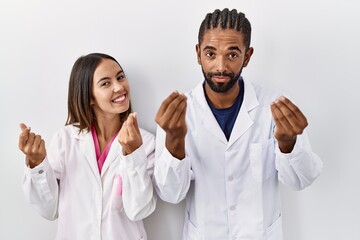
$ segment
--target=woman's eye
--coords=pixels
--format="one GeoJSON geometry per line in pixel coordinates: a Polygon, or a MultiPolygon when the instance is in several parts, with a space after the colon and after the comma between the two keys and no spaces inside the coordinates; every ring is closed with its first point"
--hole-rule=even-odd
{"type": "Polygon", "coordinates": [[[99,85],[102,86],[100,87],[107,86],[111,83],[107,82],[103,82],[99,85]]]}
{"type": "Polygon", "coordinates": [[[123,75],[119,76],[118,75],[117,80],[121,80],[125,78],[125,76],[121,76],[123,75]]]}

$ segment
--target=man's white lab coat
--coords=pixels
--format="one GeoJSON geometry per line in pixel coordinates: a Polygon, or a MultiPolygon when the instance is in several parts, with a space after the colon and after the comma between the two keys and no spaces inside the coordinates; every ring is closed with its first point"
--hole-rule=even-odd
{"type": "Polygon", "coordinates": [[[278,180],[295,190],[300,190],[310,185],[320,174],[322,167],[322,163],[319,157],[312,152],[305,133],[297,137],[296,145],[291,153],[283,155],[278,148],[277,142],[273,135],[274,123],[270,108],[270,103],[280,96],[280,92],[244,81],[244,99],[228,142],[205,99],[202,83],[187,94],[187,106],[186,121],[188,129],[185,142],[186,146],[186,157],[181,161],[173,157],[164,146],[165,142],[165,132],[158,126],[156,141],[156,160],[154,173],[159,196],[165,201],[176,203],[186,198],[186,207],[183,240],[282,240],[282,222],[278,180]]]}

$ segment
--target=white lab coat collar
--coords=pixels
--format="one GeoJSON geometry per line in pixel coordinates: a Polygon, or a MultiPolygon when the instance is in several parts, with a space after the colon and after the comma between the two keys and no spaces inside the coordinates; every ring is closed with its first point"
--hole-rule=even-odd
{"type": "Polygon", "coordinates": [[[200,120],[205,129],[206,129],[217,137],[222,142],[227,145],[227,150],[235,142],[252,126],[253,122],[249,114],[250,111],[256,108],[259,104],[254,87],[252,83],[244,80],[244,96],[243,101],[232,131],[229,141],[228,142],[222,130],[216,120],[206,100],[203,87],[203,82],[199,83],[194,90],[194,99],[195,97],[194,106],[197,111],[198,116],[202,116],[200,120]]]}

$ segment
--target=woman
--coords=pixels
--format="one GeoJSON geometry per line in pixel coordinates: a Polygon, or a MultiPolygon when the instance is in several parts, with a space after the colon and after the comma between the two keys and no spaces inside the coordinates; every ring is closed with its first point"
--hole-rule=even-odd
{"type": "Polygon", "coordinates": [[[24,194],[28,200],[42,216],[50,220],[58,219],[58,228],[57,239],[117,239],[132,240],[147,239],[142,220],[154,211],[156,202],[151,180],[154,158],[154,135],[138,127],[136,112],[131,114],[129,83],[123,70],[118,62],[112,57],[105,54],[94,53],[79,58],[75,63],[70,76],[68,98],[68,115],[66,126],[57,131],[47,152],[44,141],[41,136],[34,133],[24,124],[20,124],[21,132],[19,139],[19,148],[26,156],[27,166],[23,183],[24,194]]]}

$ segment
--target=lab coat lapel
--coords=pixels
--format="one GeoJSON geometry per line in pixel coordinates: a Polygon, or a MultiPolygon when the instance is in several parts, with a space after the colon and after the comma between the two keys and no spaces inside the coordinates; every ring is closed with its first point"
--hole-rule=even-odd
{"type": "Polygon", "coordinates": [[[81,141],[80,146],[81,144],[81,150],[83,153],[93,173],[99,184],[101,184],[101,181],[99,171],[97,164],[95,149],[95,148],[91,132],[89,132],[84,131],[78,135],[81,141]]]}
{"type": "Polygon", "coordinates": [[[250,111],[257,107],[259,104],[256,94],[255,90],[250,82],[244,80],[244,96],[242,105],[239,112],[230,136],[229,142],[227,148],[230,148],[232,144],[236,142],[253,124],[253,121],[249,115],[250,111]]]}
{"type": "Polygon", "coordinates": [[[196,99],[195,104],[196,113],[195,113],[200,119],[200,124],[208,131],[216,137],[222,142],[227,145],[227,140],[224,133],[223,132],[217,121],[210,108],[206,100],[202,83],[199,83],[194,90],[194,95],[196,99]]]}
{"type": "Polygon", "coordinates": [[[110,150],[107,156],[101,171],[101,176],[103,176],[104,175],[106,171],[112,163],[114,161],[118,158],[117,157],[121,155],[121,148],[120,144],[117,139],[116,137],[112,143],[110,150]]]}

